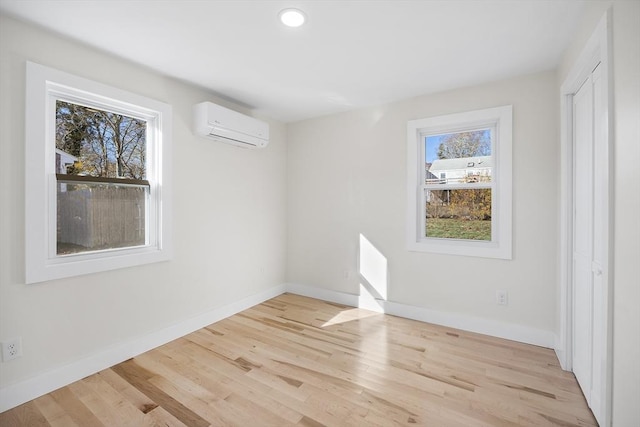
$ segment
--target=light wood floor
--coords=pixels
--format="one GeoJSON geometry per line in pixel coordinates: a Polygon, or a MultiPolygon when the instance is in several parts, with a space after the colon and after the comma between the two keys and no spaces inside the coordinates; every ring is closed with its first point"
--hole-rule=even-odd
{"type": "Polygon", "coordinates": [[[0,426],[247,426],[392,426],[396,425],[447,426],[502,426],[525,425],[596,426],[573,375],[562,371],[552,350],[518,343],[334,304],[289,294],[285,294],[257,306],[1,414],[0,426]]]}

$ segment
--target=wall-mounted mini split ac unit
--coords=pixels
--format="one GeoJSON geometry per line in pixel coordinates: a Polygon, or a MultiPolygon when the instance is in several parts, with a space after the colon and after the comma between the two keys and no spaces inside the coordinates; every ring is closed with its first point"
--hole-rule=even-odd
{"type": "Polygon", "coordinates": [[[194,106],[194,129],[196,134],[202,136],[241,147],[246,148],[264,148],[269,142],[269,125],[264,122],[210,102],[202,102],[194,106]]]}

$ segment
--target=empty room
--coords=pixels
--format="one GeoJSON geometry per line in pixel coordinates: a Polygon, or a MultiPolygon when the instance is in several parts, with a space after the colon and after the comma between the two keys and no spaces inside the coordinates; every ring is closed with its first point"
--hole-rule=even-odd
{"type": "Polygon", "coordinates": [[[0,0],[0,426],[498,426],[640,426],[640,0],[306,0],[0,0]]]}

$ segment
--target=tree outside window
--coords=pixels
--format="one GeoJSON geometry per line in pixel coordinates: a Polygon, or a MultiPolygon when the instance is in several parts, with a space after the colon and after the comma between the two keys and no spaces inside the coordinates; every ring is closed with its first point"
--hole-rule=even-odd
{"type": "Polygon", "coordinates": [[[425,220],[425,237],[438,238],[481,240],[491,241],[491,188],[479,188],[478,184],[483,185],[491,182],[492,168],[491,145],[492,129],[481,129],[479,130],[458,132],[436,135],[429,135],[424,138],[426,199],[425,220]],[[456,189],[440,189],[441,185],[454,184],[456,189]]]}
{"type": "Polygon", "coordinates": [[[149,185],[146,179],[146,121],[121,114],[84,106],[61,100],[56,100],[56,127],[57,217],[56,237],[58,255],[62,255],[92,251],[146,245],[147,203],[149,185]]]}

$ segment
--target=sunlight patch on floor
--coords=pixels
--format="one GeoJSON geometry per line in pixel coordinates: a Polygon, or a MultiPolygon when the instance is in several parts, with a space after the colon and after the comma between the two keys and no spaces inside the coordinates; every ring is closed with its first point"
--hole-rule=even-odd
{"type": "Polygon", "coordinates": [[[351,309],[345,309],[323,324],[322,327],[345,323],[356,320],[367,318],[378,315],[378,313],[374,312],[366,311],[356,308],[351,309]]]}

